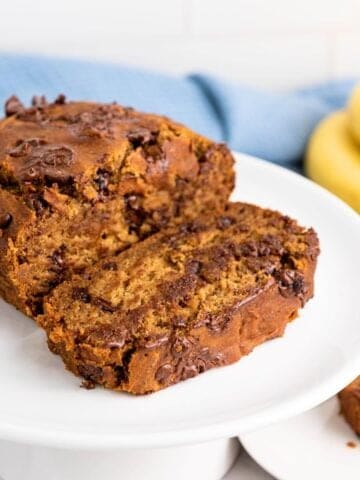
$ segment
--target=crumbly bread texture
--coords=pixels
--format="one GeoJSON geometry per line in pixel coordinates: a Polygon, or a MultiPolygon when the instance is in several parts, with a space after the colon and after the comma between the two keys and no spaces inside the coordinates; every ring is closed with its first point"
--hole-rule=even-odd
{"type": "Polygon", "coordinates": [[[338,395],[340,402],[341,408],[341,412],[353,430],[360,436],[360,375],[350,384],[341,391],[338,395]]]}
{"type": "Polygon", "coordinates": [[[76,276],[57,287],[44,303],[45,314],[39,318],[40,325],[46,330],[50,349],[61,356],[68,369],[84,378],[87,386],[100,384],[108,388],[139,394],[153,392],[199,374],[211,368],[232,363],[266,340],[282,335],[287,322],[295,318],[298,310],[313,294],[313,279],[319,248],[316,233],[311,229],[306,229],[280,213],[241,203],[229,204],[221,215],[205,216],[189,223],[160,232],[76,276]]]}
{"type": "Polygon", "coordinates": [[[182,222],[203,212],[222,209],[232,190],[234,179],[232,155],[224,145],[217,144],[164,117],[142,113],[114,104],[101,104],[80,102],[67,103],[61,94],[51,105],[42,97],[35,97],[31,108],[26,109],[15,96],[6,102],[6,118],[0,122],[0,296],[30,316],[36,316],[42,312],[42,297],[73,273],[78,273],[98,259],[119,252],[171,223],[182,222]]]}

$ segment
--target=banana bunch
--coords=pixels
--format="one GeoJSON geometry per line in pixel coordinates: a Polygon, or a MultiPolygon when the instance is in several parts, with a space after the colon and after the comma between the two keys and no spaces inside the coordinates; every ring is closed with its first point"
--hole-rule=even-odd
{"type": "Polygon", "coordinates": [[[307,175],[316,182],[328,189],[341,198],[360,213],[360,86],[358,86],[352,94],[346,110],[336,112],[323,120],[315,130],[310,139],[307,151],[305,167],[307,175]]]}

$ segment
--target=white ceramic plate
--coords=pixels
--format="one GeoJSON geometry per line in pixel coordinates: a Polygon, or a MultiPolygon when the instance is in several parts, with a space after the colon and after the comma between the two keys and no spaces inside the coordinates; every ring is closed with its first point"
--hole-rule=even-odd
{"type": "Polygon", "coordinates": [[[215,370],[150,396],[137,397],[107,391],[100,388],[90,391],[79,388],[80,380],[64,370],[61,360],[47,351],[43,334],[34,324],[5,303],[0,303],[0,439],[13,440],[35,444],[75,448],[150,447],[192,443],[243,433],[292,416],[313,407],[331,396],[353,378],[360,369],[360,337],[358,300],[359,296],[360,234],[360,218],[349,208],[333,196],[302,177],[276,166],[242,155],[237,155],[237,186],[233,199],[243,200],[278,209],[298,219],[302,224],[315,227],[319,234],[322,250],[316,280],[316,296],[305,308],[298,319],[288,327],[284,338],[269,342],[235,365],[215,370]]]}
{"type": "Polygon", "coordinates": [[[338,480],[342,479],[351,480],[358,480],[360,469],[360,441],[339,413],[339,404],[337,398],[332,398],[316,408],[294,418],[266,428],[263,430],[243,435],[241,440],[248,453],[264,468],[279,480],[294,480],[315,479],[338,480]],[[355,448],[348,447],[348,442],[354,442],[355,448]]]}

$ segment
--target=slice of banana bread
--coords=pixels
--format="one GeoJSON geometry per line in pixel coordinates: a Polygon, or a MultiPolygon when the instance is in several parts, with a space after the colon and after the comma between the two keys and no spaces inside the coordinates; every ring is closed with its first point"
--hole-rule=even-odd
{"type": "Polygon", "coordinates": [[[104,105],[93,103],[66,103],[64,96],[59,96],[54,103],[48,104],[43,97],[33,98],[33,107],[26,109],[15,96],[6,103],[7,118],[0,122],[0,296],[33,317],[42,312],[42,297],[74,272],[80,272],[97,259],[120,251],[172,222],[183,221],[208,209],[213,210],[222,209],[232,190],[234,179],[232,155],[224,145],[217,144],[164,117],[142,113],[113,104],[104,105]]]}
{"type": "Polygon", "coordinates": [[[360,435],[360,377],[357,377],[354,381],[342,390],[338,395],[340,402],[341,408],[341,412],[351,427],[356,433],[360,435]]]}
{"type": "Polygon", "coordinates": [[[264,341],[282,335],[287,322],[296,317],[298,309],[313,295],[313,278],[319,249],[316,233],[300,226],[293,220],[276,212],[241,203],[227,205],[222,215],[205,216],[194,221],[161,232],[104,261],[57,287],[44,303],[44,315],[39,317],[39,323],[46,330],[50,349],[61,356],[69,370],[85,378],[88,387],[97,383],[109,388],[141,394],[155,391],[215,367],[232,363],[264,341]]]}

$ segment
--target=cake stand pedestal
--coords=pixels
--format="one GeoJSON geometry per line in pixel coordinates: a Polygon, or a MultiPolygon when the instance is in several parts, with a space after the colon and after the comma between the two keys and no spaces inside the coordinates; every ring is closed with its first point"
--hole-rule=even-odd
{"type": "Polygon", "coordinates": [[[239,440],[232,438],[198,444],[167,448],[147,449],[119,449],[99,451],[73,450],[34,446],[4,441],[0,441],[0,476],[5,480],[76,480],[145,480],[181,480],[185,479],[204,480],[220,480],[232,466],[237,457],[240,447],[239,440]]]}

